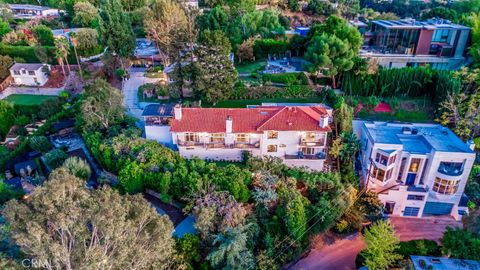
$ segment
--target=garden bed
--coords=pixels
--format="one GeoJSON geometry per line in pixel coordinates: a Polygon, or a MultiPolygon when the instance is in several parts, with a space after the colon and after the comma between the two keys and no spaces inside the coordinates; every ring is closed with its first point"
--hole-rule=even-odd
{"type": "Polygon", "coordinates": [[[365,119],[381,121],[392,121],[415,122],[432,122],[434,119],[434,109],[432,106],[431,102],[428,98],[420,99],[398,99],[394,98],[386,99],[382,99],[382,103],[372,104],[371,98],[360,98],[359,101],[352,102],[352,105],[356,105],[358,112],[355,116],[362,119],[365,119]],[[377,108],[382,107],[387,107],[388,105],[392,112],[385,112],[377,108]],[[357,105],[358,102],[363,105],[357,105]]]}
{"type": "Polygon", "coordinates": [[[324,97],[310,97],[308,98],[285,98],[263,99],[238,100],[227,100],[219,102],[214,105],[207,106],[207,104],[204,104],[203,107],[227,108],[244,108],[248,105],[260,105],[265,102],[272,103],[320,103],[324,102],[324,97]]]}

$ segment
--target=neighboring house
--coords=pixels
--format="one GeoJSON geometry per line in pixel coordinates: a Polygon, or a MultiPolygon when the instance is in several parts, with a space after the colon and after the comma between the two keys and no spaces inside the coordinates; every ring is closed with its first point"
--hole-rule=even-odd
{"type": "Polygon", "coordinates": [[[428,64],[435,69],[447,70],[458,69],[464,65],[466,59],[465,55],[468,44],[470,33],[470,28],[441,19],[431,19],[427,21],[416,21],[412,19],[406,19],[402,20],[382,20],[372,21],[372,26],[369,32],[364,33],[365,43],[360,52],[360,57],[368,59],[373,59],[377,61],[379,65],[389,68],[398,68],[408,66],[420,66],[428,64]]]}
{"type": "Polygon", "coordinates": [[[416,270],[430,269],[431,270],[467,270],[480,269],[480,261],[468,260],[450,258],[440,257],[416,256],[411,255],[410,258],[413,264],[413,269],[416,270]]]}
{"type": "Polygon", "coordinates": [[[40,6],[27,4],[9,4],[8,6],[10,11],[14,14],[14,18],[21,19],[31,19],[45,17],[57,17],[60,15],[60,11],[57,9],[52,8],[44,6],[40,6]]]}
{"type": "MultiPolygon", "coordinates": [[[[170,121],[170,128],[173,144],[178,148],[180,155],[186,158],[198,157],[202,159],[211,160],[241,161],[243,152],[248,151],[254,156],[271,156],[281,158],[289,166],[303,166],[316,170],[322,170],[327,152],[327,135],[331,130],[329,125],[331,116],[326,107],[320,105],[316,106],[261,106],[253,108],[226,109],[222,108],[183,108],[177,104],[173,110],[173,117],[170,121]]],[[[155,136],[147,134],[147,138],[155,136]]]]}
{"type": "Polygon", "coordinates": [[[173,112],[174,104],[148,104],[144,109],[142,115],[144,120],[145,126],[145,130],[146,138],[154,140],[165,146],[172,147],[173,145],[172,135],[170,131],[170,123],[173,117],[173,112]]]}
{"type": "Polygon", "coordinates": [[[462,194],[475,159],[475,154],[473,150],[473,143],[466,144],[449,129],[437,124],[422,124],[373,122],[364,122],[355,120],[353,125],[356,133],[360,134],[361,148],[360,157],[362,165],[362,171],[363,185],[378,194],[379,198],[385,205],[386,212],[391,215],[402,216],[420,217],[440,215],[450,215],[459,221],[468,210],[466,206],[467,198],[462,194]]]}
{"type": "Polygon", "coordinates": [[[10,69],[11,76],[12,76],[16,85],[38,86],[42,86],[47,83],[48,79],[48,72],[51,68],[50,65],[42,64],[41,63],[35,64],[15,63],[10,69]]]}
{"type": "Polygon", "coordinates": [[[74,33],[83,28],[65,28],[61,29],[53,29],[52,31],[54,38],[58,38],[63,37],[67,38],[69,40],[72,33],[74,34],[74,33]]]}

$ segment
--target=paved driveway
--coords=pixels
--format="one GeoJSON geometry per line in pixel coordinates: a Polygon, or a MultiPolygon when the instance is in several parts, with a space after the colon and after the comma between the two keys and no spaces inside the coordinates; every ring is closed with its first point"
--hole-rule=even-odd
{"type": "Polygon", "coordinates": [[[144,77],[143,71],[139,71],[134,69],[129,70],[130,78],[123,83],[122,91],[124,95],[124,104],[127,109],[128,113],[132,116],[142,121],[142,117],[141,117],[143,109],[139,107],[138,93],[138,89],[141,85],[149,83],[154,83],[159,80],[156,78],[150,78],[144,77]]]}
{"type": "Polygon", "coordinates": [[[434,217],[430,218],[426,217],[422,218],[393,217],[391,217],[389,219],[401,241],[406,241],[420,239],[427,239],[437,241],[437,243],[442,236],[447,226],[454,227],[462,227],[462,223],[453,219],[452,217],[448,216],[443,216],[439,217],[434,217]]]}
{"type": "Polygon", "coordinates": [[[360,251],[365,248],[365,244],[363,238],[360,234],[355,234],[343,239],[338,239],[334,242],[318,250],[313,248],[307,256],[296,263],[296,264],[289,268],[291,270],[319,270],[326,269],[345,270],[356,269],[355,262],[355,258],[360,251]]]}

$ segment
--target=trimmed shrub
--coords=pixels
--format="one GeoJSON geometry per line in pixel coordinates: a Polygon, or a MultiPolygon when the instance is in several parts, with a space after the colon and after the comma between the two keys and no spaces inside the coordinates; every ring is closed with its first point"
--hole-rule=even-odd
{"type": "Polygon", "coordinates": [[[64,168],[71,174],[79,178],[84,180],[88,180],[90,178],[91,174],[91,169],[88,163],[84,160],[78,157],[71,157],[67,159],[66,159],[62,166],[64,168]]]}
{"type": "Polygon", "coordinates": [[[265,82],[280,83],[288,85],[307,85],[308,83],[308,79],[304,73],[281,73],[279,74],[264,74],[263,77],[263,81],[265,82]]]}
{"type": "Polygon", "coordinates": [[[441,256],[441,252],[440,248],[436,242],[431,240],[421,239],[423,240],[413,240],[405,242],[401,242],[399,247],[398,253],[407,258],[411,255],[428,256],[441,256]]]}
{"type": "Polygon", "coordinates": [[[44,156],[46,164],[53,170],[61,166],[68,157],[66,153],[63,151],[59,149],[54,149],[44,155],[46,156],[44,156]]]}
{"type": "Polygon", "coordinates": [[[30,140],[30,148],[39,152],[44,153],[48,152],[52,147],[52,145],[46,136],[33,136],[30,140]]]}
{"type": "MultiPolygon", "coordinates": [[[[31,46],[18,46],[8,45],[2,42],[0,42],[0,55],[7,55],[15,59],[16,58],[20,58],[25,60],[26,62],[31,63],[39,63],[42,61],[40,61],[35,53],[35,47],[31,46]]],[[[43,47],[46,49],[48,55],[53,59],[54,59],[54,47],[48,46],[43,47]]]]}
{"type": "Polygon", "coordinates": [[[281,54],[285,53],[288,47],[288,42],[279,40],[269,39],[259,39],[257,40],[256,40],[253,48],[254,50],[255,57],[258,59],[267,57],[268,55],[272,55],[281,54]]]}

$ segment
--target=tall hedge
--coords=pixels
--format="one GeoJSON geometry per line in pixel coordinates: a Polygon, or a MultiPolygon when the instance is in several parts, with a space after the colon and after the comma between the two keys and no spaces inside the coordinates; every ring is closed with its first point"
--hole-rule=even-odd
{"type": "Polygon", "coordinates": [[[460,80],[454,77],[451,71],[442,71],[434,70],[429,67],[407,67],[395,69],[380,69],[376,74],[364,75],[359,75],[354,72],[345,72],[342,87],[345,93],[349,95],[360,96],[395,97],[422,97],[426,96],[430,97],[437,102],[443,100],[446,96],[448,92],[458,92],[460,88],[460,80]]]}
{"type": "Polygon", "coordinates": [[[267,57],[268,55],[272,55],[281,54],[285,53],[288,47],[288,42],[280,40],[268,39],[260,39],[255,41],[254,48],[254,53],[256,58],[258,59],[267,57]]]}
{"type": "MultiPolygon", "coordinates": [[[[0,42],[0,55],[7,55],[11,57],[12,58],[18,57],[22,58],[28,63],[40,63],[40,61],[37,57],[35,53],[35,50],[33,46],[16,46],[10,45],[3,43],[0,42]]],[[[47,49],[47,53],[51,56],[52,60],[54,57],[54,48],[52,47],[44,47],[47,49]]]]}

